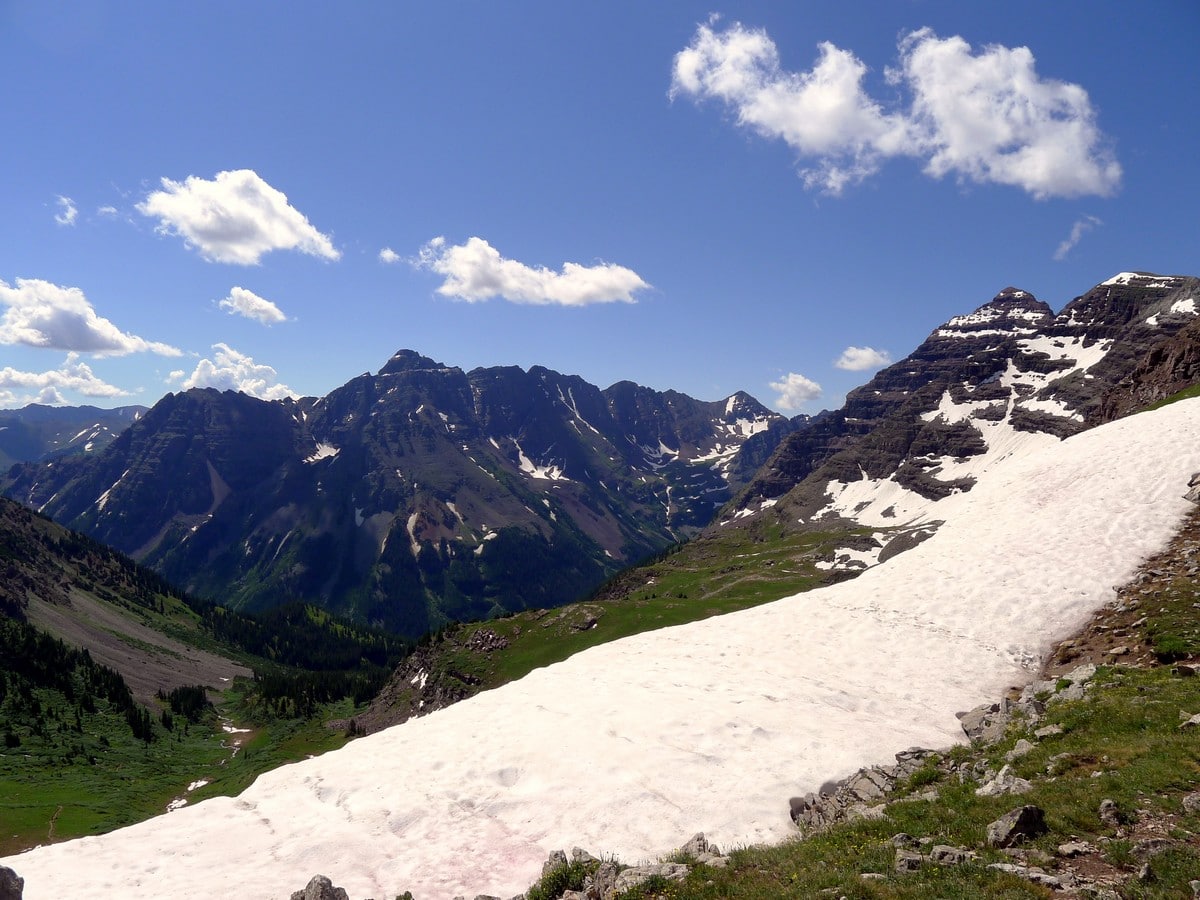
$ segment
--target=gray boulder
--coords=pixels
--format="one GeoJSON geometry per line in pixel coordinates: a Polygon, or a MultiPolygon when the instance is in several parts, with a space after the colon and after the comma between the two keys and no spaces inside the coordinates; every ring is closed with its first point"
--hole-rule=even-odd
{"type": "Polygon", "coordinates": [[[1037,867],[1028,867],[1007,863],[991,863],[988,868],[1005,872],[1025,879],[1033,883],[1055,890],[1060,890],[1068,886],[1061,877],[1049,874],[1037,867]]]}
{"type": "Polygon", "coordinates": [[[349,900],[347,892],[342,888],[334,886],[329,878],[322,875],[314,875],[304,889],[291,893],[291,900],[349,900]]]}
{"type": "Polygon", "coordinates": [[[565,868],[568,864],[568,860],[566,854],[561,850],[557,850],[551,852],[547,860],[543,865],[542,872],[543,877],[560,868],[565,868]]]}
{"type": "Polygon", "coordinates": [[[987,844],[992,847],[1005,848],[1046,833],[1048,829],[1045,823],[1043,810],[1033,805],[1026,805],[1012,810],[987,826],[987,844]]]}
{"type": "Polygon", "coordinates": [[[16,872],[8,868],[0,866],[0,900],[22,900],[24,881],[16,872]]]}
{"type": "Polygon", "coordinates": [[[1123,823],[1116,803],[1110,799],[1105,799],[1101,801],[1098,810],[1098,815],[1101,823],[1110,828],[1119,829],[1123,823]]]}
{"type": "Polygon", "coordinates": [[[974,858],[976,854],[961,848],[945,845],[935,845],[930,850],[929,857],[932,862],[941,865],[960,865],[974,858]]]}
{"type": "Polygon", "coordinates": [[[655,877],[660,877],[670,881],[682,881],[689,872],[689,867],[683,864],[673,863],[658,864],[634,867],[620,872],[617,876],[615,886],[616,893],[620,894],[638,887],[655,877]]]}
{"type": "Polygon", "coordinates": [[[1017,777],[1013,774],[1009,765],[1005,765],[995,777],[975,791],[977,796],[997,796],[1009,794],[1019,794],[1026,793],[1032,789],[1032,783],[1025,779],[1017,777]]]}

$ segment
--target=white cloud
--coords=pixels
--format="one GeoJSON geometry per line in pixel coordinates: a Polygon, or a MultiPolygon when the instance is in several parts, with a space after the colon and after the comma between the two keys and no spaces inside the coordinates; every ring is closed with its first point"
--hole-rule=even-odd
{"type": "Polygon", "coordinates": [[[163,190],[152,192],[136,208],[144,215],[160,219],[156,230],[165,234],[177,234],[209,261],[248,265],[257,264],[263,254],[275,250],[294,250],[332,260],[341,258],[330,239],[311,225],[307,218],[289,204],[286,195],[269,185],[252,170],[220,171],[212,181],[190,176],[182,183],[162,178],[163,190]]]}
{"type": "Polygon", "coordinates": [[[218,302],[221,309],[225,309],[232,315],[238,315],[255,320],[265,325],[269,325],[287,321],[286,315],[272,302],[261,297],[250,291],[238,286],[231,288],[230,295],[218,302]]]}
{"type": "Polygon", "coordinates": [[[822,390],[819,384],[798,373],[789,373],[780,380],[768,384],[769,388],[779,393],[775,402],[778,407],[785,410],[795,410],[807,402],[818,399],[821,395],[822,390]]]}
{"type": "Polygon", "coordinates": [[[697,100],[718,99],[734,110],[739,124],[752,128],[766,138],[781,138],[805,158],[816,158],[816,166],[800,170],[807,186],[819,186],[836,195],[847,184],[861,180],[878,169],[880,157],[904,144],[907,122],[900,116],[887,113],[861,89],[866,66],[851,53],[826,42],[819,45],[820,57],[810,72],[792,73],[781,69],[776,46],[763,29],[748,29],[737,23],[719,34],[708,25],[700,25],[690,46],[675,56],[671,96],[688,95],[697,100]]]}
{"type": "Polygon", "coordinates": [[[75,287],[62,287],[40,279],[17,279],[15,288],[0,280],[0,305],[9,307],[0,318],[0,343],[92,353],[97,356],[118,356],[138,352],[150,352],[166,356],[180,356],[182,351],[163,343],[154,342],[123,332],[109,320],[98,316],[81,290],[75,287]]]}
{"type": "Polygon", "coordinates": [[[182,371],[171,372],[168,382],[181,381],[182,389],[210,387],[222,390],[235,390],[263,400],[274,400],[299,396],[287,386],[279,382],[276,370],[268,365],[256,364],[252,358],[222,343],[213,344],[214,360],[201,359],[192,373],[185,378],[182,371]]]}
{"type": "Polygon", "coordinates": [[[887,365],[891,362],[890,354],[886,351],[880,351],[870,347],[860,347],[850,346],[845,349],[834,364],[837,368],[850,371],[862,371],[874,369],[887,365]]]}
{"type": "Polygon", "coordinates": [[[398,262],[401,260],[401,256],[390,247],[385,247],[379,251],[378,258],[380,262],[387,264],[393,264],[398,262]]]}
{"type": "Polygon", "coordinates": [[[1060,243],[1053,255],[1054,261],[1062,261],[1079,242],[1086,232],[1099,225],[1103,224],[1099,218],[1091,215],[1086,215],[1075,221],[1072,227],[1069,236],[1060,243]]]}
{"type": "Polygon", "coordinates": [[[424,245],[413,264],[445,276],[445,281],[436,289],[439,294],[472,302],[498,297],[521,304],[577,306],[618,301],[635,303],[634,292],[648,288],[648,284],[632,270],[615,264],[601,263],[591,266],[568,262],[557,272],[504,258],[483,238],[471,237],[465,244],[448,246],[441,236],[424,245]]]}
{"type": "Polygon", "coordinates": [[[1016,186],[1039,198],[1113,193],[1122,173],[1097,126],[1087,92],[1077,85],[1038,77],[1030,50],[989,45],[977,54],[961,37],[940,38],[928,28],[909,33],[899,42],[900,66],[885,73],[892,85],[911,96],[910,108],[886,109],[866,93],[862,82],[868,68],[853,53],[826,42],[819,45],[820,56],[811,70],[797,74],[781,69],[776,46],[765,31],[736,23],[717,33],[712,22],[699,26],[690,45],[675,56],[670,96],[722,102],[734,112],[739,123],[768,138],[781,138],[799,154],[804,184],[835,194],[877,172],[886,157],[905,156],[926,159],[925,171],[935,178],[954,173],[960,180],[1016,186]]]}
{"type": "Polygon", "coordinates": [[[118,217],[119,213],[116,207],[109,205],[98,207],[97,214],[103,217],[110,218],[118,217]]]}
{"type": "Polygon", "coordinates": [[[965,180],[1018,186],[1040,199],[1052,196],[1109,195],[1118,187],[1122,172],[1095,123],[1095,114],[1086,91],[1079,85],[1038,77],[1033,55],[1029,48],[989,45],[976,55],[962,37],[940,39],[928,28],[913,32],[901,41],[902,77],[914,93],[912,116],[929,156],[926,171],[937,178],[952,172],[965,180]]]}
{"type": "Polygon", "coordinates": [[[71,198],[60,195],[56,199],[61,212],[55,214],[54,218],[55,222],[61,226],[72,226],[76,223],[78,215],[78,211],[74,203],[71,198]]]}
{"type": "Polygon", "coordinates": [[[88,365],[79,361],[77,353],[69,353],[64,363],[57,369],[38,373],[21,371],[8,367],[0,369],[0,406],[21,406],[34,402],[50,405],[60,405],[66,402],[59,390],[65,390],[91,397],[113,397],[128,396],[128,392],[106,382],[96,376],[88,365]]]}

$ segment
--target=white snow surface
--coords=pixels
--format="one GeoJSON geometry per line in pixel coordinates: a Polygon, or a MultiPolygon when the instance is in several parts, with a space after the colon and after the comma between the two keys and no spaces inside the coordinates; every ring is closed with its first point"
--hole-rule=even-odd
{"type": "Polygon", "coordinates": [[[336,457],[341,449],[334,446],[323,442],[318,442],[315,452],[304,459],[304,463],[314,463],[324,459],[336,457]]]}
{"type": "Polygon", "coordinates": [[[1172,287],[1180,283],[1182,279],[1176,276],[1163,276],[1130,272],[1122,272],[1102,282],[1100,286],[1110,286],[1124,284],[1135,284],[1139,287],[1154,288],[1172,287]]]}
{"type": "Polygon", "coordinates": [[[1176,302],[1171,306],[1170,311],[1173,314],[1190,314],[1195,315],[1199,313],[1195,298],[1186,298],[1176,302]]]}
{"type": "Polygon", "coordinates": [[[1028,680],[1037,657],[1107,601],[1143,558],[1164,546],[1190,505],[1180,498],[1200,462],[1199,398],[1107,425],[1054,444],[1023,446],[955,504],[954,514],[934,537],[855,579],[749,610],[608,643],[460,704],[352,742],[342,749],[264,774],[238,798],[214,798],[106,835],[70,841],[1,860],[25,878],[27,900],[81,896],[152,898],[203,895],[219,870],[244,898],[284,898],[319,871],[356,897],[391,896],[405,889],[426,900],[485,892],[509,897],[533,883],[549,851],[578,845],[632,862],[670,852],[698,830],[723,847],[780,839],[792,832],[787,800],[913,745],[939,748],[962,739],[955,713],[998,698],[1007,687],[1028,680]]]}
{"type": "Polygon", "coordinates": [[[526,455],[518,442],[513,437],[512,441],[517,450],[518,456],[518,463],[520,471],[530,477],[535,479],[557,481],[570,481],[562,468],[552,462],[548,465],[540,465],[535,463],[526,455]]]}

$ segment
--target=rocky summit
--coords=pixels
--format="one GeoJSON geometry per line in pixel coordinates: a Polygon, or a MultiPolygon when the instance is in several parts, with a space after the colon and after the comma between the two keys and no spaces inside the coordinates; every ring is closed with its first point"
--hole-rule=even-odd
{"type": "Polygon", "coordinates": [[[969,491],[988,467],[1027,444],[1057,441],[1191,384],[1196,371],[1200,279],[1123,271],[1072,300],[1058,313],[1023,289],[1007,286],[988,302],[937,327],[915,351],[848,394],[844,408],[798,424],[712,528],[745,527],[768,520],[786,529],[859,530],[830,566],[847,573],[858,572],[918,543],[936,530],[946,501],[969,491]]]}

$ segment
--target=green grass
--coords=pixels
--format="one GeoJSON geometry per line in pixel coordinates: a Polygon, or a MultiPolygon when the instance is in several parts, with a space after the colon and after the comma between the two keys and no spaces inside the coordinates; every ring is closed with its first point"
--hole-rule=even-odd
{"type": "Polygon", "coordinates": [[[1200,396],[1200,383],[1186,388],[1168,397],[1150,404],[1138,412],[1144,412],[1154,410],[1182,400],[1200,396]]]}
{"type": "Polygon", "coordinates": [[[1195,582],[1187,578],[1177,578],[1153,601],[1142,605],[1146,612],[1146,631],[1148,642],[1161,662],[1169,662],[1200,655],[1200,617],[1194,604],[1200,602],[1200,591],[1195,582]]]}

